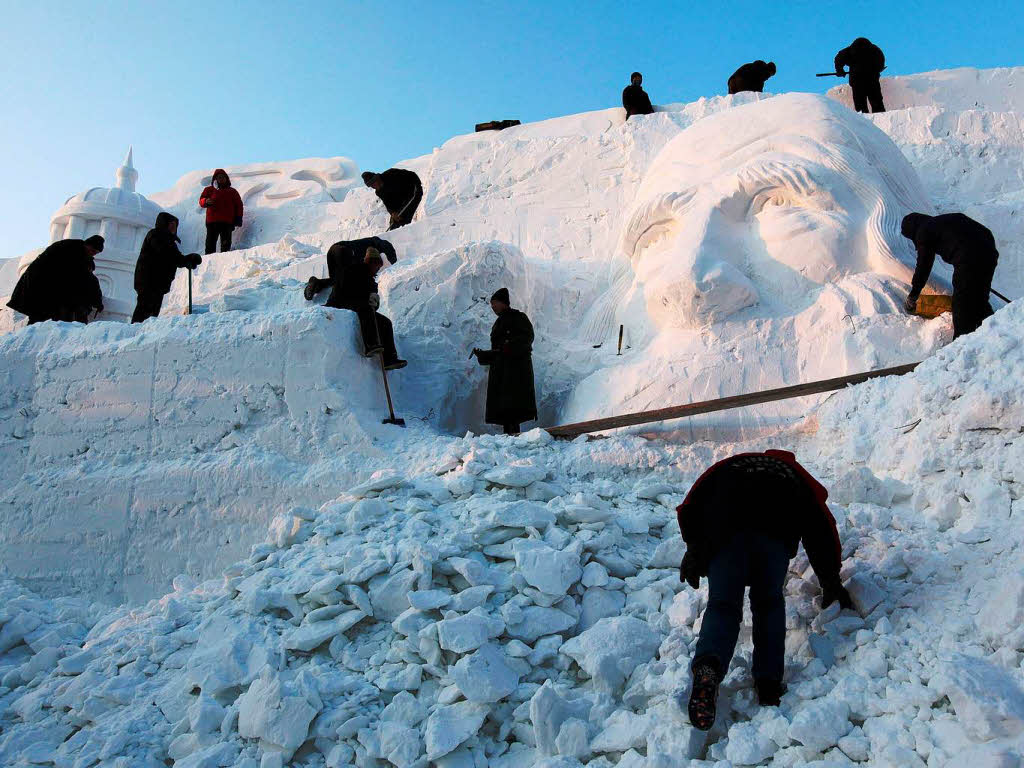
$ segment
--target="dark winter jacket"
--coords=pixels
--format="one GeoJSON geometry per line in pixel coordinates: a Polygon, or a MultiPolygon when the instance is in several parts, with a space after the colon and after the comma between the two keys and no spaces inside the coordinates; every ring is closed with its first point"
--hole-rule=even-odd
{"type": "Polygon", "coordinates": [[[134,286],[137,294],[164,295],[169,291],[177,269],[188,267],[190,263],[189,259],[180,252],[177,245],[181,240],[175,235],[171,233],[168,227],[172,221],[176,222],[177,218],[166,211],[158,214],[154,228],[149,231],[144,239],[136,265],[134,277],[134,286]]]}
{"type": "Polygon", "coordinates": [[[489,424],[501,425],[518,424],[537,419],[537,413],[532,362],[532,344],[534,340],[534,332],[531,322],[525,313],[509,308],[497,317],[490,335],[491,349],[478,352],[478,362],[489,367],[485,421],[489,424]]]}
{"type": "Polygon", "coordinates": [[[369,298],[371,294],[378,293],[378,287],[374,276],[367,265],[360,260],[345,267],[325,306],[356,311],[364,309],[369,305],[369,298]]]}
{"type": "Polygon", "coordinates": [[[838,52],[834,60],[836,73],[842,73],[844,67],[849,67],[850,80],[872,78],[877,79],[885,67],[885,58],[881,49],[865,38],[857,38],[850,46],[838,52]]]}
{"type": "Polygon", "coordinates": [[[648,95],[641,85],[633,85],[631,84],[624,89],[622,93],[622,104],[626,112],[626,120],[633,115],[643,115],[652,114],[654,110],[648,95]]]}
{"type": "Polygon", "coordinates": [[[743,453],[720,461],[704,472],[693,485],[677,512],[679,527],[687,548],[687,555],[697,562],[699,575],[707,576],[707,569],[716,552],[739,530],[750,530],[782,540],[793,558],[801,541],[822,586],[840,584],[841,549],[835,521],[826,503],[827,491],[796,460],[792,452],[769,450],[763,453],[743,453]]]}
{"type": "Polygon", "coordinates": [[[733,73],[728,80],[728,94],[734,94],[746,91],[763,92],[765,82],[775,74],[775,65],[759,60],[750,63],[744,64],[733,73]]]}
{"type": "MultiPolygon", "coordinates": [[[[206,209],[206,223],[226,223],[240,226],[243,218],[243,204],[238,192],[230,184],[230,179],[228,178],[227,186],[220,188],[211,185],[204,188],[199,199],[199,206],[206,209]]],[[[223,169],[216,169],[212,178],[216,178],[222,174],[227,177],[223,169]]]]}
{"type": "Polygon", "coordinates": [[[99,282],[94,273],[95,261],[86,251],[85,241],[78,239],[65,239],[51,244],[31,262],[18,281],[8,303],[9,307],[36,320],[56,319],[70,311],[82,311],[103,308],[102,295],[99,282]]]}
{"type": "Polygon", "coordinates": [[[332,245],[329,249],[326,257],[329,273],[333,279],[336,269],[339,276],[346,266],[362,261],[365,256],[366,249],[370,247],[376,248],[392,265],[396,263],[397,255],[394,246],[388,241],[382,238],[374,236],[350,241],[340,241],[332,245]]]}
{"type": "Polygon", "coordinates": [[[375,192],[390,214],[402,213],[418,193],[422,193],[422,184],[417,174],[410,170],[395,168],[391,168],[379,174],[383,187],[375,192]]]}
{"type": "Polygon", "coordinates": [[[911,286],[911,294],[918,295],[924,287],[933,268],[935,256],[938,255],[957,270],[974,265],[990,268],[999,258],[993,235],[988,228],[961,213],[955,213],[933,216],[917,213],[911,213],[904,217],[901,226],[902,234],[914,242],[917,253],[917,263],[911,286]]]}

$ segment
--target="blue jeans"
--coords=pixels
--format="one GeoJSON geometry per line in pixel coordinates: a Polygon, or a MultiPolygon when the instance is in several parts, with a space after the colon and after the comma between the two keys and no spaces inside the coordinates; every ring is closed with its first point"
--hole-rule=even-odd
{"type": "Polygon", "coordinates": [[[750,531],[740,531],[718,550],[709,565],[709,598],[695,652],[694,663],[710,657],[717,661],[723,678],[727,672],[736,644],[742,619],[745,587],[750,584],[750,600],[753,619],[753,655],[752,672],[754,678],[782,681],[784,669],[785,627],[786,616],[783,589],[789,562],[787,547],[783,541],[750,531]]]}

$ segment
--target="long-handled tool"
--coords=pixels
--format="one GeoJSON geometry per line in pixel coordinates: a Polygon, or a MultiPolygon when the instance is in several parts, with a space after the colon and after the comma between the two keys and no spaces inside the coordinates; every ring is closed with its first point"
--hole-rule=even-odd
{"type": "MultiPolygon", "coordinates": [[[[407,425],[404,420],[395,416],[384,360],[384,352],[383,349],[377,354],[380,365],[386,397],[389,410],[389,418],[381,420],[383,424],[392,424],[403,428],[407,425]]],[[[371,308],[378,346],[381,340],[378,326],[376,318],[376,311],[371,308]]]]}
{"type": "Polygon", "coordinates": [[[188,303],[187,314],[190,315],[192,314],[192,268],[188,268],[188,303]]]}
{"type": "Polygon", "coordinates": [[[994,289],[990,288],[990,292],[1007,303],[1011,303],[1011,300],[1005,296],[994,289]]]}
{"type": "Polygon", "coordinates": [[[618,347],[617,356],[621,356],[624,329],[624,325],[620,324],[619,332],[618,337],[618,347]]]}
{"type": "Polygon", "coordinates": [[[846,73],[829,72],[825,73],[818,73],[814,76],[819,77],[847,77],[846,73]]]}

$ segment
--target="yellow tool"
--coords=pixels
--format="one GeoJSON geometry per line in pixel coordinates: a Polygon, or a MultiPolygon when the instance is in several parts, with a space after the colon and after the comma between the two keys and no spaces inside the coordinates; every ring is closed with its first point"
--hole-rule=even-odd
{"type": "Polygon", "coordinates": [[[917,300],[915,314],[925,318],[935,318],[942,314],[952,310],[952,296],[936,294],[923,294],[917,300]]]}

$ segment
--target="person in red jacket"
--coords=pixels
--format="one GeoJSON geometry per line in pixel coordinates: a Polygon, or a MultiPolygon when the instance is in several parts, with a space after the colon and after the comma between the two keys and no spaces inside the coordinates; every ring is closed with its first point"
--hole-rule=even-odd
{"type": "Polygon", "coordinates": [[[215,253],[218,238],[220,239],[221,253],[231,249],[231,239],[233,228],[242,226],[243,214],[243,204],[238,192],[232,186],[228,174],[222,169],[216,169],[213,174],[211,185],[204,188],[199,199],[199,206],[206,209],[206,218],[207,232],[205,250],[206,255],[215,253]]]}
{"type": "Polygon", "coordinates": [[[762,453],[742,453],[720,461],[702,474],[677,510],[679,526],[687,548],[680,566],[680,579],[696,589],[702,576],[709,579],[709,596],[691,667],[693,682],[688,710],[692,726],[707,731],[714,725],[718,687],[729,668],[742,621],[744,589],[749,584],[753,629],[752,672],[761,706],[777,706],[785,689],[783,682],[786,616],[783,588],[789,564],[801,542],[822,588],[822,608],[837,600],[842,608],[853,608],[851,598],[840,581],[841,549],[834,518],[826,505],[827,490],[799,464],[791,451],[769,450],[762,453]]]}

